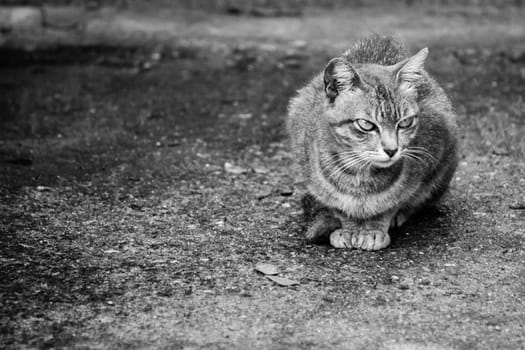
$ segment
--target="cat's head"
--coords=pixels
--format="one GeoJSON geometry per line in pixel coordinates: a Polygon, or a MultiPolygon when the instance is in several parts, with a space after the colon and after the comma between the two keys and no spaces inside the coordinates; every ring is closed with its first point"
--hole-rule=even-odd
{"type": "Polygon", "coordinates": [[[324,69],[324,83],[326,98],[326,114],[329,127],[336,141],[339,152],[344,152],[358,164],[385,168],[392,165],[402,158],[410,142],[416,135],[420,123],[418,102],[424,97],[421,93],[426,77],[423,66],[429,50],[425,48],[413,56],[391,66],[385,66],[370,64],[350,64],[345,58],[333,58],[324,69]]]}

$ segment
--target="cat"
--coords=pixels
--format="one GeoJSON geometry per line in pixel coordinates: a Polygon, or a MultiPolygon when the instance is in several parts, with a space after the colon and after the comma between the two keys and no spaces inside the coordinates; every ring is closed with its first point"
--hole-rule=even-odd
{"type": "Polygon", "coordinates": [[[340,57],[332,58],[322,72],[303,88],[290,100],[286,125],[290,137],[292,152],[306,185],[307,195],[305,200],[316,203],[311,211],[312,223],[306,231],[306,239],[312,242],[328,239],[333,247],[378,250],[387,247],[391,241],[388,229],[400,226],[422,207],[436,202],[446,191],[457,165],[457,118],[449,100],[440,86],[424,69],[424,63],[429,51],[424,48],[412,56],[408,56],[406,47],[394,36],[374,34],[357,43],[340,57]]]}

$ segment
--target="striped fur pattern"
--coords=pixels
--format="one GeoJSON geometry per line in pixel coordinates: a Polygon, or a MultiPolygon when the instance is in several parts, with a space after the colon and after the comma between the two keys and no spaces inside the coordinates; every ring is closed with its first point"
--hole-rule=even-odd
{"type": "MultiPolygon", "coordinates": [[[[287,125],[293,151],[301,173],[306,181],[308,193],[326,209],[319,220],[327,220],[327,211],[341,222],[341,227],[332,232],[317,232],[313,229],[307,230],[307,239],[318,242],[320,237],[328,235],[333,246],[371,250],[382,249],[390,243],[389,227],[398,226],[424,205],[439,199],[446,189],[457,164],[456,137],[456,117],[445,93],[423,68],[428,52],[426,48],[411,57],[398,40],[389,36],[372,35],[358,43],[340,57],[330,61],[323,72],[317,76],[290,101],[287,125]]],[[[337,227],[338,225],[323,225],[314,219],[311,227],[337,227]]]]}

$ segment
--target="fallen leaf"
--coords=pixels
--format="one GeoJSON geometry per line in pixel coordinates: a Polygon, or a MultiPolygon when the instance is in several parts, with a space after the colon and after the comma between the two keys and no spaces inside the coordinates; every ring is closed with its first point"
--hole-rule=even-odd
{"type": "Polygon", "coordinates": [[[281,277],[277,276],[271,276],[267,275],[266,277],[281,286],[285,286],[286,287],[295,285],[299,285],[300,283],[297,281],[286,278],[281,277]]]}
{"type": "Polygon", "coordinates": [[[525,202],[517,202],[509,205],[509,209],[518,210],[524,210],[525,208],[525,202]]]}
{"type": "Polygon", "coordinates": [[[275,275],[279,273],[279,268],[276,266],[272,264],[264,263],[260,263],[255,266],[255,270],[265,275],[275,275]]]}
{"type": "Polygon", "coordinates": [[[243,174],[247,172],[247,169],[233,164],[229,162],[225,162],[224,164],[224,168],[226,172],[234,174],[243,174]]]}

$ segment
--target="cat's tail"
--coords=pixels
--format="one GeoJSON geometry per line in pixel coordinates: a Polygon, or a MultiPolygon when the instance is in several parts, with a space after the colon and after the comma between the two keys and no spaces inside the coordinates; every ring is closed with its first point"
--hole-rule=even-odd
{"type": "Polygon", "coordinates": [[[384,35],[376,33],[373,33],[357,42],[353,47],[346,51],[343,55],[350,63],[371,63],[385,65],[392,65],[402,60],[408,56],[408,51],[404,44],[402,44],[398,38],[392,35],[384,35]]]}

